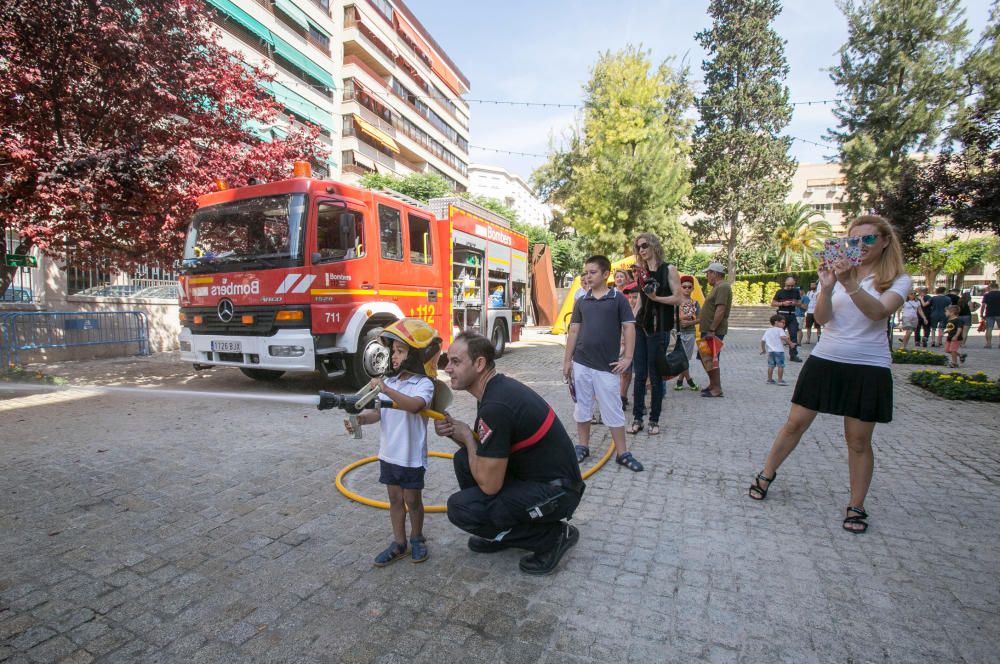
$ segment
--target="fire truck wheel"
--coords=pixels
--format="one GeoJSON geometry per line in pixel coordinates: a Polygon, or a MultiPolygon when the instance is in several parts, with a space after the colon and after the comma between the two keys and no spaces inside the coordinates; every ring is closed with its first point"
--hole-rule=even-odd
{"type": "Polygon", "coordinates": [[[350,357],[348,363],[348,377],[354,388],[360,388],[367,384],[372,377],[383,375],[388,367],[389,359],[389,351],[379,338],[384,328],[380,326],[371,328],[364,332],[359,342],[357,352],[350,357]]]}
{"type": "Polygon", "coordinates": [[[500,321],[496,321],[494,324],[491,338],[495,351],[496,357],[498,358],[502,357],[505,351],[507,340],[507,334],[505,322],[500,321]]]}
{"type": "Polygon", "coordinates": [[[284,371],[246,368],[240,368],[240,370],[245,376],[258,381],[269,382],[278,380],[285,372],[284,371]]]}

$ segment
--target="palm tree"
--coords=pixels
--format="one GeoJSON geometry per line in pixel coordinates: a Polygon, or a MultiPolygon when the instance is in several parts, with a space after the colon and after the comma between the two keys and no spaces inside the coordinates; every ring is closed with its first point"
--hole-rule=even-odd
{"type": "Polygon", "coordinates": [[[783,263],[785,272],[791,271],[794,263],[806,268],[810,268],[816,265],[816,258],[812,252],[822,250],[823,241],[831,236],[832,228],[819,211],[814,209],[803,203],[798,202],[793,204],[786,204],[784,214],[780,223],[773,233],[773,240],[778,251],[778,257],[783,263]]]}

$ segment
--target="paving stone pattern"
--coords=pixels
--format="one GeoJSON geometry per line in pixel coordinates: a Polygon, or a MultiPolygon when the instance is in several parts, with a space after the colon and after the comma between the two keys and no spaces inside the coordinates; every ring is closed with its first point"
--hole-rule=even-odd
{"type": "MultiPolygon", "coordinates": [[[[344,434],[341,414],[288,404],[200,397],[169,398],[123,393],[33,396],[0,393],[0,661],[7,662],[748,662],[997,662],[1000,649],[1000,460],[996,404],[949,403],[905,382],[911,367],[896,368],[896,422],[876,429],[876,473],[867,506],[872,516],[869,533],[856,537],[840,529],[847,498],[846,452],[839,419],[821,416],[782,469],[765,503],[752,502],[745,493],[785,415],[792,387],[765,386],[758,331],[732,331],[723,354],[725,399],[668,390],[661,435],[629,437],[647,472],[636,474],[612,464],[595,474],[574,520],[583,535],[555,575],[536,579],[517,572],[518,552],[474,556],[443,515],[428,515],[426,527],[431,558],[419,566],[406,560],[375,570],[370,561],[391,539],[387,513],[347,501],[331,485],[342,466],[375,450],[378,432],[368,427],[362,442],[344,434]]],[[[46,369],[80,383],[285,395],[312,394],[325,385],[316,377],[287,378],[275,384],[253,383],[231,369],[198,375],[171,355],[61,364],[46,369]]],[[[571,404],[561,379],[562,339],[531,333],[501,360],[500,368],[542,393],[571,428],[571,404]]],[[[426,503],[440,503],[456,486],[447,461],[434,459],[427,475],[426,503]]],[[[371,464],[348,476],[349,486],[377,499],[385,496],[371,464]]],[[[985,351],[976,337],[970,343],[969,369],[1000,370],[1000,350],[985,351]]],[[[469,419],[475,407],[469,395],[459,395],[453,413],[469,419]]],[[[595,426],[595,452],[608,445],[607,429],[595,426]]],[[[454,449],[431,433],[431,449],[454,449]]],[[[789,364],[788,379],[793,383],[799,365],[789,364]]]]}

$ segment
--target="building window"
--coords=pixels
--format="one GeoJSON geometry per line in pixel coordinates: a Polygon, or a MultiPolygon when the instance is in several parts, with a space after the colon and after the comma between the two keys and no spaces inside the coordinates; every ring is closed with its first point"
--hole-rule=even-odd
{"type": "Polygon", "coordinates": [[[394,24],[394,18],[392,5],[386,0],[369,0],[369,2],[390,24],[394,24]]]}
{"type": "Polygon", "coordinates": [[[430,220],[408,212],[409,232],[410,256],[411,263],[422,264],[432,264],[432,246],[431,227],[430,220]]]}

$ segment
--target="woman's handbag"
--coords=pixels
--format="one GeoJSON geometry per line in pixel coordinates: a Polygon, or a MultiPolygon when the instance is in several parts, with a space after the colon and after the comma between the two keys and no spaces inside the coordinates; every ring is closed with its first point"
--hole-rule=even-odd
{"type": "Polygon", "coordinates": [[[689,359],[687,353],[684,348],[680,336],[680,330],[679,307],[675,305],[676,321],[675,333],[676,341],[673,350],[666,352],[665,348],[663,353],[657,357],[657,370],[663,380],[670,380],[684,373],[689,367],[689,359]]]}

